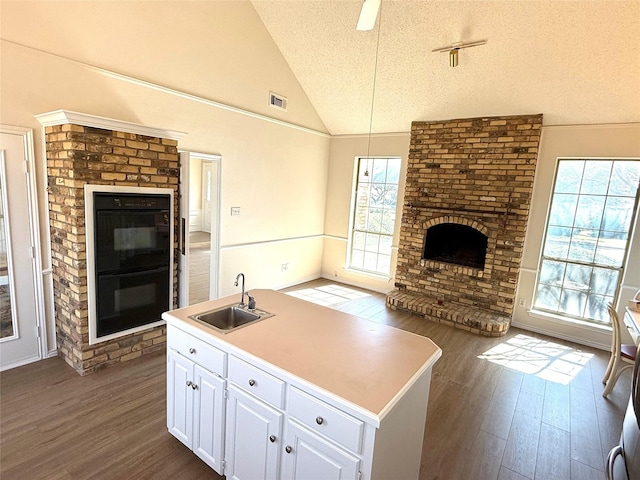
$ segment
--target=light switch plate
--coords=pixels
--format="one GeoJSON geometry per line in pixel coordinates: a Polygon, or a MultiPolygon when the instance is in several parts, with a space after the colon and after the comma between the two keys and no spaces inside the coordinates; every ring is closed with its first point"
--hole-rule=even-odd
{"type": "Polygon", "coordinates": [[[231,207],[231,214],[232,216],[236,216],[240,215],[240,207],[231,207]]]}

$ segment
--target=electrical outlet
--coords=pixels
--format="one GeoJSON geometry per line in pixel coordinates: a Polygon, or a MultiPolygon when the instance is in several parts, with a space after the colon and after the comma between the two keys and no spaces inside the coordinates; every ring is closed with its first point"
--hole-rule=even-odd
{"type": "Polygon", "coordinates": [[[290,264],[286,263],[283,263],[281,266],[281,271],[283,271],[283,272],[288,270],[288,265],[290,264]]]}
{"type": "Polygon", "coordinates": [[[526,307],[526,299],[524,297],[520,297],[518,303],[519,307],[526,307]]]}
{"type": "Polygon", "coordinates": [[[240,207],[231,207],[231,215],[234,216],[239,216],[240,214],[240,207]]]}

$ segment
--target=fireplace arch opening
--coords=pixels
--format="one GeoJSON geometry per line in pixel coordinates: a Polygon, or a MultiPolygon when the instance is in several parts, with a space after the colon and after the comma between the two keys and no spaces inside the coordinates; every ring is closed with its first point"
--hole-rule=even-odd
{"type": "Polygon", "coordinates": [[[469,226],[455,223],[442,223],[429,227],[426,231],[422,258],[430,260],[465,266],[477,269],[484,269],[486,256],[488,237],[481,232],[469,226]]]}

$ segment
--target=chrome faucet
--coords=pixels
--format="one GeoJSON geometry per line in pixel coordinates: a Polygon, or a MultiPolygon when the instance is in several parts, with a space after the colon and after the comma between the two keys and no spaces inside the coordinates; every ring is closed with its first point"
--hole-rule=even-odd
{"type": "Polygon", "coordinates": [[[236,278],[234,285],[237,287],[238,286],[239,278],[242,277],[242,287],[241,302],[237,305],[242,308],[243,308],[247,305],[244,303],[245,291],[245,277],[243,273],[239,273],[236,278]]]}

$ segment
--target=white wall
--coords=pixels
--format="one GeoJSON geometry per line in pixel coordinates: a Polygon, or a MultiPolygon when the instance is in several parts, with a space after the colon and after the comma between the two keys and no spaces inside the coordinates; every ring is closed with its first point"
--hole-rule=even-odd
{"type": "MultiPolygon", "coordinates": [[[[610,330],[584,324],[556,320],[553,317],[530,313],[535,287],[538,265],[549,203],[552,191],[556,165],[558,157],[602,157],[606,158],[627,157],[640,158],[640,124],[623,124],[621,125],[593,125],[543,128],[534,185],[534,189],[523,254],[522,267],[518,283],[517,299],[524,299],[526,307],[520,307],[516,304],[513,317],[513,324],[521,327],[590,345],[606,348],[610,345],[610,330]]],[[[627,302],[640,287],[640,233],[636,227],[624,276],[618,311],[622,315],[627,302]]]]}
{"type": "MultiPolygon", "coordinates": [[[[1,123],[34,129],[42,239],[47,243],[48,233],[45,161],[42,130],[34,115],[58,109],[68,110],[184,132],[188,135],[179,141],[179,149],[222,155],[220,296],[237,292],[233,282],[238,271],[247,274],[247,288],[276,287],[320,276],[325,207],[329,141],[323,125],[249,2],[1,2],[0,111],[1,123]],[[268,106],[268,94],[271,89],[289,98],[289,112],[281,112],[268,106]],[[241,206],[242,215],[230,217],[230,206],[241,206]],[[290,264],[285,276],[280,273],[283,262],[290,264]],[[199,20],[198,28],[189,22],[199,20]]],[[[49,352],[56,348],[50,275],[45,275],[48,311],[47,328],[49,352]]],[[[51,265],[48,245],[43,250],[43,268],[51,265]]]]}
{"type": "MultiPolygon", "coordinates": [[[[38,49],[66,58],[154,83],[253,112],[325,132],[325,127],[250,3],[242,0],[226,1],[153,1],[139,0],[115,1],[105,0],[75,1],[53,0],[15,1],[1,0],[0,35],[3,40],[38,49]],[[268,96],[271,89],[289,98],[288,111],[284,112],[268,106],[268,96]]],[[[118,118],[125,111],[133,122],[146,123],[151,110],[171,114],[161,104],[144,111],[124,108],[127,102],[126,92],[119,96],[119,87],[108,82],[99,82],[90,103],[100,108],[105,117],[118,118]]],[[[60,68],[53,77],[39,79],[43,89],[33,92],[24,86],[16,100],[29,100],[31,94],[36,94],[49,110],[60,108],[70,108],[74,105],[62,105],[46,92],[46,85],[65,85],[71,95],[90,86],[83,78],[76,78],[74,71],[60,68]]],[[[28,65],[16,66],[26,73],[28,65]]],[[[61,66],[59,57],[54,63],[61,66]]],[[[213,124],[208,131],[213,134],[213,124]]]]}
{"type": "MultiPolygon", "coordinates": [[[[42,130],[33,115],[61,108],[188,133],[179,143],[180,149],[222,155],[220,295],[236,293],[233,281],[238,271],[247,274],[247,289],[288,285],[321,275],[384,292],[393,289],[393,278],[377,278],[344,269],[345,264],[354,158],[367,153],[367,136],[327,137],[325,127],[249,2],[190,2],[102,1],[80,2],[45,1],[17,2],[3,0],[0,4],[0,117],[3,124],[27,127],[34,129],[42,238],[48,238],[46,183],[42,130]],[[269,90],[285,95],[289,101],[287,113],[268,107],[269,90]],[[230,217],[230,206],[241,207],[241,216],[230,217]]],[[[518,297],[524,297],[529,307],[556,156],[640,156],[640,125],[633,125],[544,127],[518,297]]],[[[529,315],[525,309],[515,309],[514,324],[595,344],[607,343],[606,334],[529,315]]],[[[369,154],[402,156],[405,176],[410,134],[373,136],[369,154]]],[[[624,296],[640,287],[640,245],[636,234],[627,275],[624,296]]],[[[44,294],[50,313],[47,333],[50,351],[55,345],[50,287],[44,294]]],[[[51,265],[47,244],[43,250],[43,267],[51,265]]],[[[394,243],[397,248],[401,207],[394,243]]],[[[398,198],[404,196],[403,180],[398,198]]]]}
{"type": "MultiPolygon", "coordinates": [[[[517,299],[524,299],[525,307],[514,307],[513,325],[527,329],[607,349],[610,342],[610,329],[587,324],[569,323],[546,316],[530,313],[547,212],[553,183],[557,157],[640,157],[640,124],[623,124],[619,125],[592,125],[559,127],[549,126],[543,127],[530,213],[517,294],[517,299]]],[[[393,278],[386,280],[344,269],[347,250],[347,242],[354,159],[367,153],[367,136],[333,137],[331,143],[325,226],[326,239],[321,271],[325,277],[383,292],[393,290],[393,278]]],[[[623,315],[626,302],[640,287],[640,228],[636,227],[621,291],[618,312],[623,315]]],[[[399,199],[404,197],[404,184],[410,135],[406,133],[393,136],[374,136],[371,145],[371,155],[401,155],[403,162],[399,199]]],[[[395,271],[399,226],[402,205],[400,202],[394,239],[394,255],[391,276],[395,271]]]]}
{"type": "Polygon", "coordinates": [[[368,136],[334,136],[331,141],[325,222],[325,244],[322,265],[322,273],[324,277],[386,293],[394,289],[395,268],[404,194],[404,187],[410,141],[410,133],[398,133],[400,134],[373,135],[368,148],[368,136]],[[399,156],[402,160],[398,198],[398,206],[393,244],[390,276],[385,278],[370,275],[345,268],[351,196],[354,183],[354,163],[357,156],[367,156],[368,149],[370,156],[399,156]]]}

